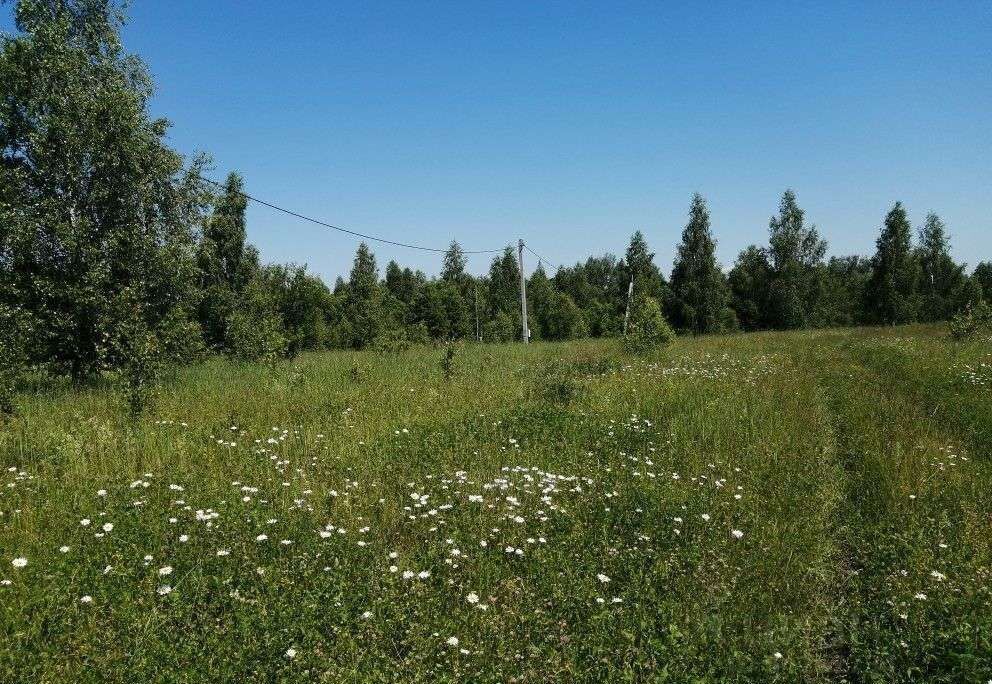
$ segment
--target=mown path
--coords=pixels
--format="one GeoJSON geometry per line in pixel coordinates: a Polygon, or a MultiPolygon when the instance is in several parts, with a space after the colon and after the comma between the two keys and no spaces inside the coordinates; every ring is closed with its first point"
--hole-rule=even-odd
{"type": "Polygon", "coordinates": [[[810,345],[805,351],[807,365],[812,368],[833,421],[834,453],[841,470],[844,496],[836,511],[833,535],[838,557],[833,626],[825,641],[833,680],[856,682],[920,681],[925,682],[986,681],[992,673],[992,622],[989,611],[989,466],[984,454],[968,451],[977,443],[974,430],[963,430],[963,411],[950,420],[928,401],[934,377],[923,370],[925,350],[874,347],[840,335],[833,343],[810,345]]]}

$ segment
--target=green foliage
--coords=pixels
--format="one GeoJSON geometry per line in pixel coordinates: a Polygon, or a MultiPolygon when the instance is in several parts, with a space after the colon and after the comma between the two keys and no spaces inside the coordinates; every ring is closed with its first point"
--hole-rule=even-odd
{"type": "Polygon", "coordinates": [[[956,304],[966,283],[965,267],[954,262],[949,253],[949,242],[944,224],[936,214],[930,213],[926,218],[924,226],[919,230],[919,245],[916,251],[916,259],[919,265],[919,283],[918,287],[920,295],[919,316],[921,321],[930,322],[946,320],[953,312],[959,308],[956,304]]]}
{"type": "Polygon", "coordinates": [[[241,304],[241,300],[250,282],[258,275],[259,267],[257,250],[246,242],[246,217],[247,198],[244,193],[244,182],[239,174],[232,172],[228,177],[221,195],[215,198],[212,215],[204,221],[203,234],[198,246],[197,259],[199,286],[202,292],[199,308],[199,321],[208,345],[219,350],[230,349],[234,342],[228,338],[228,321],[241,304]]]}
{"type": "Polygon", "coordinates": [[[440,367],[442,372],[442,376],[445,381],[450,381],[454,375],[455,371],[456,347],[453,343],[449,343],[444,346],[440,361],[440,367]]]}
{"type": "Polygon", "coordinates": [[[165,144],[168,122],[151,118],[147,107],[153,91],[145,65],[123,51],[119,38],[122,16],[114,2],[48,2],[21,0],[14,9],[20,34],[0,38],[0,226],[0,253],[4,284],[12,290],[37,326],[30,358],[71,374],[77,381],[92,375],[102,367],[101,348],[115,323],[113,304],[126,289],[136,306],[128,309],[154,332],[175,307],[188,308],[195,298],[192,227],[201,215],[206,196],[197,177],[203,160],[194,160],[184,172],[184,159],[165,144]]]}
{"type": "Polygon", "coordinates": [[[25,313],[0,302],[0,416],[13,414],[15,407],[15,398],[19,383],[25,373],[28,355],[26,342],[30,334],[30,328],[25,313]]]}
{"type": "Polygon", "coordinates": [[[971,278],[980,288],[986,301],[992,302],[992,261],[985,261],[978,264],[974,270],[971,278]]]}
{"type": "Polygon", "coordinates": [[[693,196],[689,222],[683,232],[674,266],[670,285],[671,299],[669,306],[675,327],[697,334],[717,332],[724,329],[729,320],[724,313],[729,299],[729,292],[726,279],[716,260],[715,252],[716,244],[711,234],[709,213],[702,196],[697,193],[693,196]]]}
{"type": "Polygon", "coordinates": [[[769,226],[769,246],[767,254],[770,271],[765,314],[766,323],[769,327],[783,329],[808,327],[815,322],[822,292],[821,267],[827,245],[819,236],[816,225],[806,227],[804,211],[798,206],[795,194],[790,190],[786,190],[781,199],[778,216],[771,219],[769,226]]]}
{"type": "Polygon", "coordinates": [[[260,277],[251,281],[243,294],[240,305],[228,318],[226,325],[227,346],[231,354],[244,361],[272,362],[287,354],[289,343],[282,321],[276,312],[276,305],[271,288],[267,287],[265,280],[260,277]]]}
{"type": "Polygon", "coordinates": [[[649,297],[638,297],[633,307],[628,333],[624,339],[625,347],[633,353],[646,353],[658,347],[671,343],[676,337],[673,330],[663,315],[661,307],[656,299],[649,297]]]}
{"type": "Polygon", "coordinates": [[[766,308],[772,276],[772,270],[765,251],[752,245],[740,253],[728,279],[732,297],[732,304],[741,327],[746,330],[755,330],[766,327],[766,308]]]}
{"type": "Polygon", "coordinates": [[[158,336],[149,327],[142,316],[142,305],[138,293],[126,288],[111,304],[109,332],[102,353],[105,365],[117,370],[119,391],[127,406],[131,416],[135,418],[141,415],[148,407],[153,397],[155,386],[161,374],[164,361],[164,353],[158,336]]]}
{"type": "Polygon", "coordinates": [[[866,289],[866,311],[870,320],[877,323],[892,324],[916,321],[918,309],[917,291],[919,280],[919,263],[911,248],[911,228],[906,212],[901,203],[897,202],[885,218],[885,223],[877,242],[877,251],[872,260],[872,274],[866,289]]]}
{"type": "Polygon", "coordinates": [[[968,303],[963,310],[951,318],[948,325],[950,334],[953,339],[960,341],[974,338],[981,334],[992,334],[992,307],[986,301],[981,301],[975,304],[968,303]]]}
{"type": "Polygon", "coordinates": [[[357,349],[361,349],[373,343],[383,329],[382,291],[380,287],[375,257],[366,244],[362,243],[357,250],[348,285],[346,309],[351,328],[351,346],[357,349]]]}

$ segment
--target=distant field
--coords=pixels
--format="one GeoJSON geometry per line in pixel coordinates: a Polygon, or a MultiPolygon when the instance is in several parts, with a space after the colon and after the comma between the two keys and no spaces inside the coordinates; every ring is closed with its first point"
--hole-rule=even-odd
{"type": "Polygon", "coordinates": [[[992,669],[992,343],[953,344],[938,327],[804,332],[684,339],[647,357],[628,356],[610,342],[458,347],[450,378],[442,373],[442,349],[417,349],[395,355],[328,352],[266,367],[217,360],[179,372],[162,387],[149,413],[132,423],[110,385],[82,391],[45,387],[21,399],[20,415],[0,430],[0,682],[689,682],[987,682],[992,669]]]}

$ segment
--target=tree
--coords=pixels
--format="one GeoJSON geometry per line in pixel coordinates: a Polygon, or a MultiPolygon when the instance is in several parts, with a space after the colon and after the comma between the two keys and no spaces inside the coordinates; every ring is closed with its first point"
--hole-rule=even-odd
{"type": "Polygon", "coordinates": [[[815,325],[822,326],[848,326],[857,324],[865,320],[865,314],[863,308],[865,290],[871,275],[871,266],[869,260],[858,256],[832,257],[824,268],[823,287],[815,325]]]}
{"type": "Polygon", "coordinates": [[[465,276],[465,270],[466,261],[464,252],[458,242],[453,240],[444,255],[441,279],[445,281],[460,284],[463,280],[465,276]]]}
{"type": "Polygon", "coordinates": [[[655,298],[639,295],[633,303],[629,331],[624,341],[627,349],[636,353],[641,353],[649,351],[654,348],[672,342],[676,336],[663,314],[659,303],[655,298]]]}
{"type": "Polygon", "coordinates": [[[771,219],[769,225],[769,248],[767,253],[771,274],[767,296],[767,324],[775,328],[794,328],[807,326],[813,323],[822,285],[819,277],[823,271],[819,269],[826,251],[826,242],[820,239],[816,226],[805,226],[805,213],[798,205],[795,194],[792,190],[786,190],[781,198],[778,216],[771,219]]]}
{"type": "Polygon", "coordinates": [[[665,280],[654,261],[654,253],[649,251],[648,244],[641,231],[637,230],[632,236],[624,258],[617,266],[618,276],[615,280],[617,308],[621,311],[626,308],[626,295],[629,282],[633,277],[635,293],[661,301],[667,296],[665,280]]]}
{"type": "Polygon", "coordinates": [[[697,193],[692,198],[689,222],[683,232],[670,281],[671,299],[670,307],[671,317],[676,327],[695,333],[708,333],[720,330],[725,319],[724,314],[729,295],[726,279],[715,258],[715,242],[711,235],[709,214],[702,196],[697,193]]]}
{"type": "Polygon", "coordinates": [[[916,319],[916,296],[919,277],[918,263],[911,249],[911,226],[901,202],[897,202],[886,216],[882,231],[876,242],[876,253],[872,260],[872,274],[867,287],[865,308],[871,321],[878,323],[893,324],[912,322],[916,319]]]}
{"type": "Polygon", "coordinates": [[[192,226],[200,221],[206,196],[198,176],[204,161],[197,158],[184,173],[184,159],[165,144],[168,122],[151,118],[148,111],[153,82],[141,61],[123,52],[119,37],[124,14],[113,0],[62,2],[22,0],[16,4],[15,19],[20,35],[0,37],[0,247],[3,296],[17,297],[36,327],[30,348],[32,360],[49,362],[80,380],[111,363],[114,330],[123,329],[114,318],[120,311],[143,319],[131,328],[145,328],[158,337],[164,324],[188,319],[195,302],[192,226]]]}
{"type": "Polygon", "coordinates": [[[770,283],[773,275],[766,251],[752,245],[740,253],[728,277],[732,306],[742,329],[753,331],[767,326],[767,306],[770,283]]]}
{"type": "Polygon", "coordinates": [[[351,344],[354,348],[361,349],[366,347],[376,339],[382,330],[382,299],[375,257],[363,241],[357,250],[348,284],[347,315],[352,328],[352,337],[351,344]]]}
{"type": "Polygon", "coordinates": [[[955,303],[966,280],[964,265],[957,265],[949,254],[949,242],[944,224],[936,214],[930,212],[919,232],[919,245],[917,249],[917,258],[919,265],[920,319],[929,322],[947,320],[956,310],[955,303]]]}
{"type": "Polygon", "coordinates": [[[244,193],[243,177],[232,171],[228,176],[222,193],[216,198],[212,213],[204,223],[203,234],[197,252],[199,283],[202,293],[199,306],[199,320],[207,343],[217,349],[230,348],[227,324],[232,313],[239,307],[246,288],[259,271],[259,260],[257,250],[246,242],[246,216],[247,198],[244,193]]]}
{"type": "Polygon", "coordinates": [[[972,278],[980,288],[986,301],[992,302],[992,262],[988,261],[984,261],[979,263],[973,271],[972,278]]]}
{"type": "Polygon", "coordinates": [[[494,259],[490,267],[487,308],[487,314],[491,318],[501,315],[516,319],[518,330],[520,318],[519,307],[520,298],[519,270],[516,256],[511,248],[507,247],[502,254],[494,259]]]}

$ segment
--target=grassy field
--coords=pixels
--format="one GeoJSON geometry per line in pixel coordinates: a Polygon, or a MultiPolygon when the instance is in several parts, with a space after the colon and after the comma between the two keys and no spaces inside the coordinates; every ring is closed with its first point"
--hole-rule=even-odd
{"type": "Polygon", "coordinates": [[[685,339],[647,356],[626,356],[614,342],[459,347],[449,377],[442,370],[442,350],[420,349],[393,355],[325,353],[266,368],[217,360],[179,372],[162,386],[150,412],[133,422],[110,385],[80,390],[45,385],[21,398],[19,415],[0,430],[0,682],[712,682],[988,682],[992,669],[992,343],[954,344],[936,327],[805,332],[685,339]]]}

